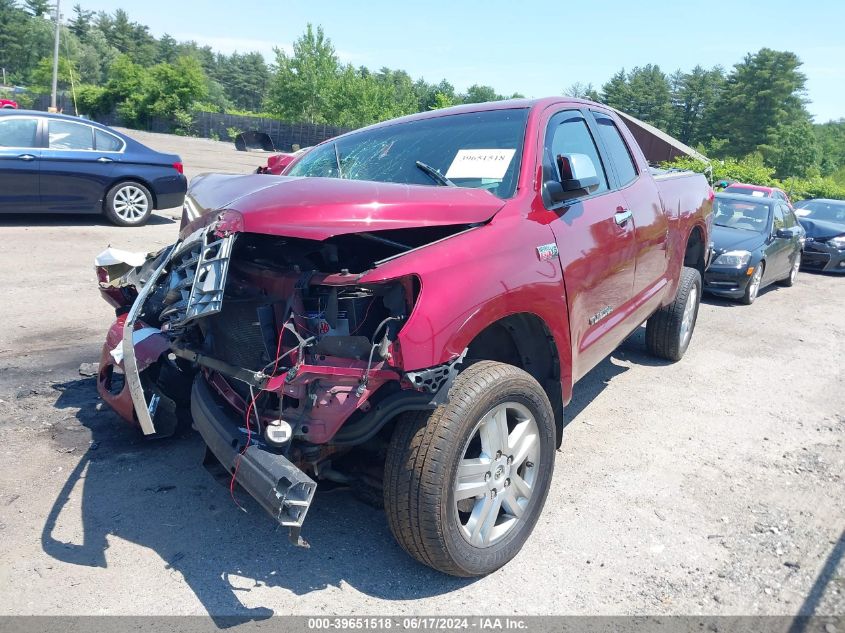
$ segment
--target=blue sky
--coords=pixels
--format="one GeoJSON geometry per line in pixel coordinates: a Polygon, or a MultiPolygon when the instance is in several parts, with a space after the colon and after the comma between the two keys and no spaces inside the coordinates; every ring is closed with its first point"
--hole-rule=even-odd
{"type": "Polygon", "coordinates": [[[148,25],[157,37],[167,32],[179,39],[192,39],[223,52],[259,50],[271,60],[274,45],[288,49],[309,22],[323,26],[343,61],[376,69],[384,66],[407,70],[412,77],[435,81],[445,78],[462,91],[474,83],[492,85],[500,94],[518,92],[534,97],[558,94],[574,82],[592,83],[598,87],[620,68],[657,62],[664,71],[688,70],[696,64],[730,66],[763,46],[796,52],[804,63],[811,112],[818,123],[845,116],[845,0],[713,2],[605,0],[597,10],[590,2],[516,0],[392,2],[380,0],[367,2],[264,0],[145,0],[139,3],[114,0],[63,0],[63,13],[69,16],[73,1],[88,9],[112,11],[122,6],[134,20],[148,25]]]}

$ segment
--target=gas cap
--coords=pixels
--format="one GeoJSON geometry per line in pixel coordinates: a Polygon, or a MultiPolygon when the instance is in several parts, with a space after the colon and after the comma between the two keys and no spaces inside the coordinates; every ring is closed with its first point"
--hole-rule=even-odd
{"type": "Polygon", "coordinates": [[[292,429],[289,423],[280,419],[271,422],[266,425],[264,435],[267,442],[274,446],[282,446],[288,442],[292,436],[292,429]]]}

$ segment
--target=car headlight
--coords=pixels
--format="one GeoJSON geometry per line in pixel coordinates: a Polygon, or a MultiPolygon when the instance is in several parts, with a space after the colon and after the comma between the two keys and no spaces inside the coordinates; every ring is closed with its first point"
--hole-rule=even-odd
{"type": "Polygon", "coordinates": [[[845,250],[845,235],[841,236],[838,236],[828,240],[828,243],[834,247],[840,250],[845,250]]]}
{"type": "Polygon", "coordinates": [[[747,265],[751,257],[751,253],[743,250],[727,251],[718,256],[714,262],[714,265],[738,268],[741,268],[747,265]]]}

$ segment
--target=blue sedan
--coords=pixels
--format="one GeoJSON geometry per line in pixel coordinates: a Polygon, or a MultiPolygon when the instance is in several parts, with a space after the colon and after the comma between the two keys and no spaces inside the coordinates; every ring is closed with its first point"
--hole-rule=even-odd
{"type": "Polygon", "coordinates": [[[180,156],[155,151],[123,134],[97,123],[69,116],[22,110],[0,110],[0,213],[104,213],[110,221],[119,226],[139,226],[146,222],[154,210],[182,206],[187,187],[180,156]]]}

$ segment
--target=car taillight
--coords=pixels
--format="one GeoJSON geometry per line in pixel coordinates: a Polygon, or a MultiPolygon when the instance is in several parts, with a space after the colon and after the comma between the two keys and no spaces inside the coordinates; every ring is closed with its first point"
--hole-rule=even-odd
{"type": "Polygon", "coordinates": [[[174,161],[173,166],[179,174],[184,174],[183,165],[181,162],[175,162],[174,161]]]}

